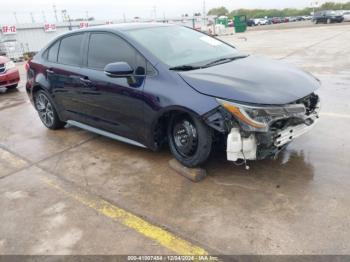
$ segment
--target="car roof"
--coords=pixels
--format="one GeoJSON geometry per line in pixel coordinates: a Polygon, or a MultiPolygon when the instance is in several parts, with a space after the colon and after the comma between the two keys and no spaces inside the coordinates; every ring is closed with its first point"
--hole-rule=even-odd
{"type": "Polygon", "coordinates": [[[174,26],[174,24],[161,23],[157,23],[151,22],[153,23],[129,23],[113,24],[96,26],[82,29],[79,30],[79,32],[86,31],[99,31],[103,30],[110,31],[114,31],[118,32],[125,31],[141,29],[156,27],[165,27],[174,26]]]}

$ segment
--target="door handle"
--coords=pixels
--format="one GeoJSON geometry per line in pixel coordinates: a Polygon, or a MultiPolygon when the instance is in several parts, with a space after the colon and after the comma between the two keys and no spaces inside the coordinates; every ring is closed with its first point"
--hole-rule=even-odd
{"type": "Polygon", "coordinates": [[[91,79],[90,81],[89,78],[85,77],[81,77],[80,80],[81,81],[84,83],[89,84],[91,83],[91,79]]]}
{"type": "Polygon", "coordinates": [[[49,74],[54,74],[54,71],[51,69],[46,69],[46,72],[49,74]]]}

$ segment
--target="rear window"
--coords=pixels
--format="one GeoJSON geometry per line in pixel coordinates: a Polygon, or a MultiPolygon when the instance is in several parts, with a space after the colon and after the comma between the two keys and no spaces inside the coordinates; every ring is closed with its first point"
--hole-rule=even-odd
{"type": "Polygon", "coordinates": [[[334,11],[327,11],[326,14],[329,15],[335,15],[338,14],[334,11]]]}
{"type": "Polygon", "coordinates": [[[59,63],[69,65],[76,66],[80,66],[81,62],[81,53],[83,38],[83,34],[78,34],[66,37],[61,40],[61,44],[59,49],[58,60],[59,63]]]}

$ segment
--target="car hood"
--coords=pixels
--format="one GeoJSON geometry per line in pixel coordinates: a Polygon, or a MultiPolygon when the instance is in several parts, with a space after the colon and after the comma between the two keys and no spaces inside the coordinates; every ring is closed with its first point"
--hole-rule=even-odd
{"type": "Polygon", "coordinates": [[[224,99],[247,103],[277,105],[285,104],[293,102],[310,94],[319,87],[319,82],[311,75],[305,72],[283,62],[256,56],[248,56],[248,57],[212,67],[179,73],[183,80],[200,93],[224,99]]]}

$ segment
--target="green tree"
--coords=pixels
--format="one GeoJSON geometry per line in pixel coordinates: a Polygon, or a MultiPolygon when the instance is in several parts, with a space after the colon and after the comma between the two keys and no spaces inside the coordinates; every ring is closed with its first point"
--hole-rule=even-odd
{"type": "Polygon", "coordinates": [[[222,6],[223,7],[214,8],[210,9],[208,13],[208,15],[215,15],[217,16],[228,15],[229,13],[228,9],[222,6]]]}
{"type": "Polygon", "coordinates": [[[350,8],[350,2],[344,3],[327,2],[323,4],[322,5],[320,8],[322,10],[349,10],[350,8]]]}
{"type": "MultiPolygon", "coordinates": [[[[217,7],[219,8],[214,8],[209,11],[208,15],[227,15],[230,17],[237,15],[245,15],[249,18],[277,17],[281,17],[300,16],[309,15],[313,12],[313,8],[309,8],[297,9],[293,8],[277,9],[242,9],[234,10],[230,12],[224,7],[217,7]]],[[[315,9],[315,11],[322,10],[350,10],[350,2],[344,3],[326,2],[320,7],[315,9]]]]}

